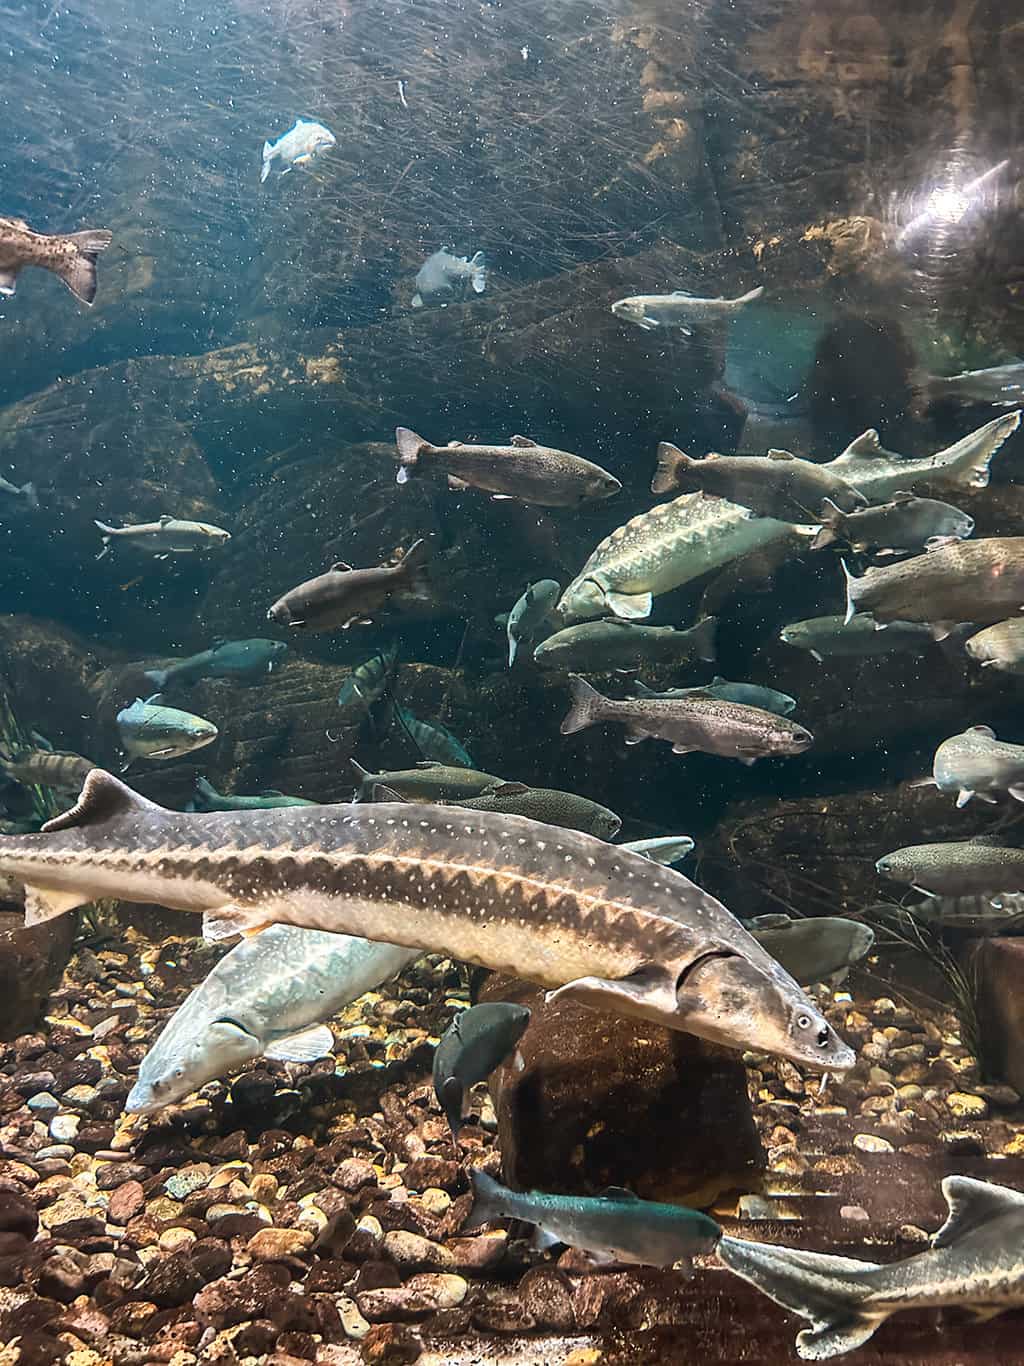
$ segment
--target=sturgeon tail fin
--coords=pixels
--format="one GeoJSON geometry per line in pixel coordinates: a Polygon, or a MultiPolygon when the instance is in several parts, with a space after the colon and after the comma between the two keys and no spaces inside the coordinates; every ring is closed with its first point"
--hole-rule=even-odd
{"type": "Polygon", "coordinates": [[[570,709],[561,724],[560,730],[563,735],[573,733],[591,726],[602,719],[607,699],[581,677],[572,674],[569,680],[572,697],[570,709]]]}
{"type": "Polygon", "coordinates": [[[810,1321],[811,1326],[797,1334],[797,1353],[803,1360],[827,1360],[850,1351],[868,1341],[887,1314],[870,1312],[864,1306],[874,1287],[870,1278],[884,1268],[874,1263],[741,1240],[724,1235],[718,1246],[718,1255],[728,1268],[779,1304],[810,1321]]]}
{"type": "Polygon", "coordinates": [[[89,230],[65,236],[62,240],[74,248],[74,252],[66,260],[56,263],[52,268],[79,300],[91,306],[95,298],[97,287],[97,272],[96,263],[98,255],[110,245],[112,238],[111,232],[107,230],[89,230]]]}
{"type": "Polygon", "coordinates": [[[991,461],[1011,434],[1018,428],[1021,418],[1021,409],[994,419],[939,453],[933,459],[936,464],[943,464],[946,483],[953,482],[960,487],[979,489],[989,484],[991,461]]]}
{"type": "Polygon", "coordinates": [[[680,477],[686,469],[697,462],[674,444],[665,441],[658,444],[656,469],[651,484],[651,493],[661,494],[673,491],[682,486],[680,477]]]}
{"type": "Polygon", "coordinates": [[[860,580],[852,574],[845,560],[840,560],[845,579],[846,591],[846,607],[844,619],[844,625],[849,624],[857,611],[856,603],[857,589],[860,580]]]}

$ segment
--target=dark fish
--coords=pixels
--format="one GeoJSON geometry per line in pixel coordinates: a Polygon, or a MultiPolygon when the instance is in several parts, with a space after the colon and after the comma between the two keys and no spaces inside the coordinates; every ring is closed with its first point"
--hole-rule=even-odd
{"type": "Polygon", "coordinates": [[[334,563],[329,571],[299,585],[286,593],[269,608],[267,617],[279,625],[319,632],[346,629],[355,624],[370,624],[402,593],[423,598],[429,596],[425,570],[429,549],[426,541],[418,540],[409,549],[397,565],[355,569],[343,562],[334,563]]]}
{"type": "Polygon", "coordinates": [[[954,1306],[972,1310],[979,1321],[1024,1304],[1024,1196],[1013,1189],[963,1176],[944,1177],[941,1188],[950,1212],[945,1223],[932,1238],[930,1248],[904,1260],[882,1265],[850,1258],[722,1237],[717,1253],[726,1266],[776,1302],[811,1322],[796,1338],[797,1353],[802,1359],[819,1361],[839,1356],[864,1344],[890,1315],[901,1310],[954,1306]]]}
{"type": "Polygon", "coordinates": [[[459,800],[457,805],[468,810],[513,814],[565,829],[581,831],[604,840],[611,840],[621,830],[622,820],[616,813],[597,802],[575,793],[526,785],[521,783],[500,783],[475,797],[459,800]]]}
{"type": "Polygon", "coordinates": [[[267,790],[257,795],[249,796],[219,793],[203,776],[197,776],[195,784],[194,809],[201,812],[255,810],[295,806],[313,806],[318,804],[307,799],[286,795],[276,790],[267,790]]]}
{"type": "Polygon", "coordinates": [[[606,498],[620,491],[621,482],[599,466],[568,452],[540,445],[523,436],[513,436],[509,446],[473,445],[454,441],[447,446],[434,446],[409,429],[400,426],[396,430],[397,458],[400,463],[397,481],[404,484],[414,473],[434,471],[447,474],[449,486],[455,489],[473,487],[495,495],[542,506],[576,506],[586,501],[606,498]]]}
{"type": "Polygon", "coordinates": [[[874,932],[867,926],[844,917],[817,917],[792,919],[785,914],[760,916],[746,922],[746,926],[762,946],[803,986],[845,977],[848,969],[867,955],[874,945],[874,932]]]}
{"type": "Polygon", "coordinates": [[[411,739],[426,761],[471,768],[473,763],[472,757],[455,735],[438,721],[426,722],[417,717],[405,707],[396,704],[394,710],[397,721],[411,739]]]}
{"type": "Polygon", "coordinates": [[[475,1167],[469,1172],[476,1198],[463,1232],[505,1217],[534,1223],[549,1239],[583,1249],[599,1260],[668,1267],[678,1263],[691,1270],[693,1257],[713,1253],[721,1237],[721,1229],[710,1217],[686,1207],[643,1200],[625,1189],[611,1187],[598,1197],[511,1191],[475,1167]]]}
{"type": "Polygon", "coordinates": [[[997,622],[1019,611],[1024,604],[1024,537],[1002,537],[942,544],[920,556],[889,566],[872,568],[856,579],[843,563],[847,592],[847,621],[857,613],[868,613],[878,623],[901,621],[931,623],[936,639],[946,638],[957,623],[972,622],[982,625],[997,622]]]}
{"type": "Polygon", "coordinates": [[[777,757],[803,752],[813,743],[812,735],[800,725],[768,711],[701,695],[678,699],[636,698],[620,701],[608,699],[581,678],[570,678],[573,703],[560,728],[565,735],[608,720],[627,727],[626,744],[635,744],[649,737],[671,742],[673,753],[682,754],[698,751],[734,758],[748,765],[763,757],[777,757]]]}
{"type": "Polygon", "coordinates": [[[368,714],[371,707],[387,692],[397,664],[398,646],[393,643],[386,648],[354,668],[339,689],[337,701],[344,714],[344,721],[356,723],[368,714]]]}
{"type": "Polygon", "coordinates": [[[682,875],[586,835],[511,816],[439,806],[355,804],[202,814],[169,811],[147,800],[101,769],[92,771],[75,806],[48,823],[42,833],[0,840],[0,872],[16,877],[26,887],[26,923],[37,924],[101,896],[204,913],[204,932],[211,940],[256,932],[272,922],[343,933],[435,952],[532,980],[584,1005],[645,1018],[741,1048],[758,1048],[831,1072],[851,1068],[855,1057],[803,992],[724,907],[682,875]]]}
{"type": "Polygon", "coordinates": [[[423,761],[412,769],[371,773],[352,758],[350,762],[359,782],[353,799],[358,802],[371,802],[376,788],[383,787],[392,790],[404,801],[415,803],[433,803],[472,797],[502,785],[503,778],[459,765],[446,765],[432,761],[423,761]]]}
{"type": "Polygon", "coordinates": [[[810,545],[812,550],[820,549],[840,539],[845,540],[855,552],[877,551],[886,554],[922,551],[932,543],[953,539],[966,539],[974,531],[974,519],[954,506],[937,500],[921,498],[907,492],[897,492],[890,503],[849,513],[844,512],[826,497],[820,517],[824,525],[810,545]]]}
{"type": "Polygon", "coordinates": [[[755,707],[783,716],[791,714],[796,708],[796,699],[770,687],[744,682],[731,682],[716,674],[710,683],[693,687],[654,691],[638,681],[634,685],[634,691],[638,697],[669,699],[690,697],[700,694],[713,698],[755,707]]]}
{"type": "Polygon", "coordinates": [[[1024,851],[975,841],[963,841],[910,846],[904,847],[879,859],[876,864],[877,871],[884,876],[932,895],[947,896],[983,895],[991,893],[1024,891],[1024,851]]]}
{"type": "Polygon", "coordinates": [[[453,1135],[457,1135],[462,1125],[464,1093],[475,1084],[486,1079],[516,1048],[530,1021],[531,1013],[528,1008],[514,1003],[488,1002],[461,1012],[444,1033],[435,1051],[433,1062],[433,1084],[436,1097],[449,1122],[453,1135]]]}
{"type": "Polygon", "coordinates": [[[933,637],[929,627],[921,622],[892,621],[881,631],[868,614],[856,614],[852,617],[833,615],[808,619],[787,624],[780,633],[780,639],[791,647],[807,650],[820,664],[827,657],[862,657],[902,651],[920,651],[932,643],[933,637]]]}
{"type": "Polygon", "coordinates": [[[272,672],[290,648],[284,642],[261,638],[232,641],[217,638],[211,648],[171,664],[165,668],[146,671],[145,676],[160,692],[179,686],[188,686],[206,677],[253,679],[272,672]]]}
{"type": "Polygon", "coordinates": [[[661,443],[658,448],[658,464],[651,488],[656,495],[676,491],[701,491],[705,496],[725,498],[762,516],[790,522],[819,521],[824,500],[829,499],[844,512],[866,507],[868,500],[866,496],[826,466],[801,459],[783,451],[772,451],[766,456],[723,456],[712,453],[701,460],[692,458],[670,443],[661,443]]]}
{"type": "Polygon", "coordinates": [[[0,770],[15,782],[30,786],[39,785],[72,792],[79,791],[87,775],[96,765],[90,760],[72,751],[57,751],[50,748],[38,747],[21,749],[10,752],[0,749],[0,770]]]}
{"type": "Polygon", "coordinates": [[[0,297],[14,295],[19,272],[28,265],[49,270],[60,278],[78,299],[91,306],[97,290],[97,257],[111,244],[112,234],[107,230],[88,230],[66,235],[48,235],[35,232],[23,220],[0,217],[0,297]]]}
{"type": "Polygon", "coordinates": [[[621,620],[607,619],[586,622],[564,628],[549,636],[536,647],[533,658],[540,666],[577,671],[601,671],[638,668],[657,663],[684,665],[699,660],[713,662],[715,658],[715,635],[717,624],[714,618],[708,618],[685,631],[669,626],[654,626],[621,620]]]}

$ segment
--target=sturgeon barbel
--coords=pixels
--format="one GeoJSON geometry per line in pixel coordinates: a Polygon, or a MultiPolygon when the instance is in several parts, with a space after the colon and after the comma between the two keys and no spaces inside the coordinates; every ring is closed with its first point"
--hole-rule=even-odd
{"type": "Polygon", "coordinates": [[[848,1070],[855,1058],[798,986],[722,905],[682,875],[582,833],[546,826],[526,818],[446,807],[369,803],[202,814],[169,811],[140,796],[106,771],[90,772],[77,803],[34,835],[12,836],[0,844],[0,873],[9,873],[26,885],[26,924],[36,924],[104,896],[204,913],[204,933],[211,939],[256,932],[271,923],[286,923],[435,951],[536,982],[585,1005],[650,1020],[732,1046],[769,1051],[822,1070],[848,1070]]]}
{"type": "MultiPolygon", "coordinates": [[[[759,518],[727,499],[705,499],[699,494],[686,494],[636,516],[600,543],[562,595],[555,612],[563,626],[609,613],[626,618],[641,618],[650,615],[652,600],[754,551],[791,539],[794,552],[814,533],[808,528],[766,517],[759,518]]],[[[882,449],[874,429],[860,436],[840,456],[822,466],[823,471],[848,481],[873,502],[885,501],[899,491],[916,492],[923,489],[979,489],[988,485],[990,461],[1020,423],[1019,411],[994,419],[949,447],[923,459],[905,459],[882,449]]]]}

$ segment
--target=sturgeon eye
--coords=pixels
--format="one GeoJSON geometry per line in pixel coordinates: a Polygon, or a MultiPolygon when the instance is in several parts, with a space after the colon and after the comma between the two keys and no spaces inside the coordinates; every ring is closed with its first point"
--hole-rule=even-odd
{"type": "Polygon", "coordinates": [[[805,1014],[799,1016],[797,1019],[797,1027],[802,1030],[806,1030],[810,1029],[812,1022],[809,1016],[805,1014]]]}

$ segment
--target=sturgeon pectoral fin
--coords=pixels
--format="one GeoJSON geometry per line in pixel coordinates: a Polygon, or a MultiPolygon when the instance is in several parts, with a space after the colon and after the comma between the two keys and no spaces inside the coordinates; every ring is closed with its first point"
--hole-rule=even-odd
{"type": "Polygon", "coordinates": [[[251,936],[260,933],[269,923],[258,909],[229,904],[224,906],[208,910],[203,915],[203,937],[206,942],[217,942],[239,935],[251,936]]]}
{"type": "Polygon", "coordinates": [[[91,898],[82,892],[42,887],[35,885],[25,885],[25,926],[29,927],[43,923],[87,903],[91,898]]]}
{"type": "Polygon", "coordinates": [[[854,1314],[848,1319],[817,1329],[807,1329],[798,1333],[796,1341],[797,1353],[804,1360],[822,1360],[848,1353],[868,1341],[888,1315],[868,1315],[854,1314]]]}
{"type": "Polygon", "coordinates": [[[652,608],[652,593],[628,594],[612,591],[606,591],[604,595],[607,606],[617,616],[627,619],[643,618],[649,616],[652,608]]]}
{"type": "Polygon", "coordinates": [[[280,1039],[270,1044],[264,1051],[264,1056],[273,1060],[303,1062],[312,1062],[333,1052],[334,1038],[330,1029],[324,1025],[318,1025],[280,1039]]]}
{"type": "Polygon", "coordinates": [[[956,802],[957,809],[961,809],[967,805],[975,794],[973,790],[967,789],[961,789],[958,794],[956,802]]]}
{"type": "Polygon", "coordinates": [[[651,964],[622,979],[604,979],[594,976],[579,978],[547,994],[546,1002],[566,998],[596,1009],[618,1010],[628,1013],[629,1006],[657,1007],[669,1013],[675,1012],[677,1005],[674,977],[663,967],[651,964]]]}

